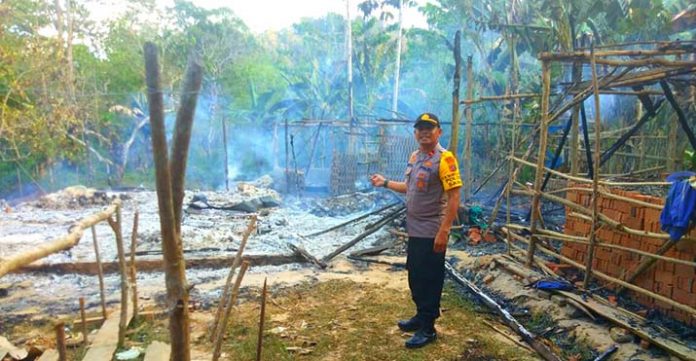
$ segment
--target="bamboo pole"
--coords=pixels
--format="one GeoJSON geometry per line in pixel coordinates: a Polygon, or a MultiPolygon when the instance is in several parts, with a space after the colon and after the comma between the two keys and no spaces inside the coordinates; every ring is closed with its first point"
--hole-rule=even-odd
{"type": "MultiPolygon", "coordinates": [[[[631,275],[626,278],[626,282],[632,282],[639,276],[657,262],[657,258],[653,257],[649,257],[642,260],[638,267],[633,271],[631,275]]],[[[655,255],[663,255],[679,242],[679,240],[670,239],[660,247],[655,253],[655,255]]],[[[617,290],[617,295],[623,292],[624,288],[622,287],[617,290]]]]}
{"type": "MultiPolygon", "coordinates": [[[[671,299],[644,289],[595,270],[593,275],[606,281],[617,284],[637,293],[647,296],[674,307],[687,313],[693,317],[696,317],[696,309],[686,305],[677,302],[671,299]]],[[[543,252],[575,267],[585,272],[585,266],[573,260],[558,253],[541,246],[538,248],[543,252]]],[[[512,232],[512,237],[525,243],[529,244],[529,240],[522,236],[512,232]]]]}
{"type": "MultiPolygon", "coordinates": [[[[635,254],[655,260],[655,261],[660,260],[667,262],[679,264],[687,266],[696,267],[696,262],[674,258],[651,253],[631,248],[604,242],[597,242],[596,246],[624,251],[635,254]]],[[[585,245],[590,245],[586,237],[578,236],[574,236],[548,230],[539,230],[537,231],[540,235],[540,238],[545,238],[574,243],[585,245]]],[[[506,224],[505,227],[512,229],[529,231],[529,227],[516,224],[506,224]]]]}
{"type": "MultiPolygon", "coordinates": [[[[573,176],[578,176],[579,170],[579,130],[580,105],[576,105],[572,108],[571,121],[572,122],[571,129],[569,149],[570,155],[570,162],[571,168],[569,173],[573,176]]],[[[579,84],[582,80],[582,64],[574,61],[572,71],[572,80],[574,85],[579,84]]]]}
{"type": "Polygon", "coordinates": [[[513,94],[496,96],[483,96],[473,99],[469,99],[461,100],[461,103],[468,105],[482,102],[491,101],[502,101],[520,99],[540,97],[542,95],[538,93],[520,93],[518,94],[517,93],[513,94]]]}
{"type": "Polygon", "coordinates": [[[106,319],[107,315],[105,299],[105,293],[104,280],[103,269],[100,257],[99,249],[95,227],[91,226],[92,237],[95,254],[95,259],[97,266],[99,286],[100,296],[100,300],[103,318],[106,319]]]}
{"type": "Polygon", "coordinates": [[[132,316],[135,320],[138,316],[138,309],[139,307],[138,302],[137,281],[136,277],[137,275],[136,262],[135,258],[137,245],[137,237],[139,218],[139,212],[136,208],[134,215],[132,230],[131,235],[130,257],[129,272],[129,276],[131,288],[132,304],[133,309],[132,316]]]}
{"type": "MultiPolygon", "coordinates": [[[[455,34],[453,54],[454,52],[455,68],[453,78],[452,107],[452,119],[451,136],[449,145],[449,149],[457,159],[458,142],[460,117],[459,110],[459,98],[460,94],[461,72],[461,32],[459,29],[455,34]]],[[[467,91],[468,87],[469,80],[467,80],[467,91]]],[[[469,96],[468,92],[466,96],[469,96]]]]}
{"type": "MultiPolygon", "coordinates": [[[[599,177],[601,162],[601,136],[595,139],[594,160],[594,167],[592,187],[592,219],[586,265],[586,270],[584,278],[584,287],[587,289],[592,278],[592,265],[594,257],[594,253],[596,238],[596,234],[598,226],[599,204],[599,177]]],[[[594,95],[595,121],[594,119],[595,129],[595,134],[601,134],[601,123],[600,100],[598,91],[598,87],[595,58],[594,48],[591,48],[591,63],[592,85],[594,95]]]]}
{"type": "Polygon", "coordinates": [[[83,347],[86,348],[88,344],[87,331],[87,325],[85,311],[85,302],[84,297],[80,297],[79,301],[80,307],[81,326],[83,337],[83,347]]]}
{"type": "Polygon", "coordinates": [[[65,326],[63,322],[57,322],[54,326],[56,337],[56,347],[59,355],[58,360],[61,361],[67,361],[67,349],[65,337],[65,326]]]}
{"type": "MultiPolygon", "coordinates": [[[[472,150],[472,137],[473,111],[470,106],[465,108],[465,113],[467,122],[466,127],[464,168],[465,172],[464,187],[464,203],[468,203],[470,195],[472,176],[471,162],[472,150]]],[[[473,67],[472,57],[470,54],[467,58],[467,100],[473,99],[474,84],[473,67]]]]}
{"type": "Polygon", "coordinates": [[[219,359],[221,352],[221,346],[229,320],[232,309],[237,299],[242,280],[249,266],[249,262],[245,261],[241,264],[239,275],[238,273],[235,283],[224,311],[223,318],[215,338],[212,361],[216,361],[219,359]]]}
{"type": "Polygon", "coordinates": [[[118,341],[118,347],[123,347],[125,342],[125,336],[128,320],[128,290],[129,286],[128,281],[128,275],[123,242],[122,231],[122,223],[121,210],[119,206],[116,212],[116,220],[109,218],[107,220],[115,235],[117,249],[120,275],[121,295],[118,341]]]}
{"type": "Polygon", "coordinates": [[[593,56],[597,57],[622,56],[626,57],[649,56],[664,56],[671,55],[688,54],[696,52],[695,48],[677,49],[653,50],[612,50],[593,52],[592,45],[590,51],[577,51],[561,53],[557,53],[543,52],[538,55],[539,60],[556,61],[583,59],[591,62],[593,56]]]}
{"type": "MultiPolygon", "coordinates": [[[[603,181],[599,181],[599,184],[603,186],[671,186],[671,182],[623,182],[603,181]]],[[[557,176],[580,183],[592,183],[592,181],[588,179],[579,177],[574,177],[558,171],[544,167],[545,171],[557,176]]],[[[527,166],[536,168],[537,164],[532,163],[525,160],[517,157],[513,157],[514,161],[522,164],[527,166]]]]}
{"type": "Polygon", "coordinates": [[[227,301],[229,298],[230,289],[237,268],[241,265],[243,260],[242,258],[245,247],[250,236],[256,228],[257,216],[252,216],[243,235],[233,263],[228,274],[222,296],[221,296],[211,330],[210,335],[210,339],[213,343],[220,327],[219,322],[227,305],[227,301]]]}
{"type": "Polygon", "coordinates": [[[548,133],[548,128],[549,98],[551,77],[550,70],[550,65],[548,61],[542,62],[542,90],[541,109],[539,150],[537,160],[537,164],[534,187],[534,194],[531,207],[531,218],[530,223],[531,225],[532,237],[528,251],[526,264],[531,267],[533,263],[537,239],[534,235],[537,228],[538,212],[533,211],[539,207],[540,202],[541,190],[546,152],[548,133]]]}
{"type": "Polygon", "coordinates": [[[265,319],[266,300],[267,294],[267,278],[264,278],[264,281],[261,298],[261,306],[260,313],[259,328],[257,342],[256,357],[256,361],[261,361],[262,350],[263,338],[263,334],[265,319]]]}
{"type": "Polygon", "coordinates": [[[106,219],[111,216],[120,205],[120,200],[116,200],[113,204],[106,209],[102,211],[84,218],[69,227],[69,234],[36,247],[29,251],[4,259],[0,266],[0,277],[1,277],[22,267],[47,256],[73,247],[78,244],[83,234],[85,229],[106,219]]]}
{"type": "MultiPolygon", "coordinates": [[[[225,119],[223,116],[221,119],[222,130],[223,144],[223,162],[225,182],[225,190],[229,192],[229,161],[228,156],[227,133],[227,129],[225,119]]],[[[275,132],[277,131],[277,127],[274,122],[274,151],[276,144],[275,132]]],[[[275,157],[275,152],[274,155],[275,157]]]]}

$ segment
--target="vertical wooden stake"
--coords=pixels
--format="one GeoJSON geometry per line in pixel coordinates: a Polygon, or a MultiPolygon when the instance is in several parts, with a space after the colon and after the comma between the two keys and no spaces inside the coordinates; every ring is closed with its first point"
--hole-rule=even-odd
{"type": "Polygon", "coordinates": [[[534,188],[534,192],[531,209],[530,229],[531,235],[529,247],[527,255],[526,264],[529,268],[533,265],[534,259],[534,253],[536,249],[536,244],[538,240],[536,233],[537,228],[538,214],[535,210],[539,208],[541,195],[541,189],[543,177],[548,134],[548,122],[550,87],[551,76],[550,71],[550,65],[548,60],[544,60],[542,64],[542,88],[541,111],[539,147],[534,188]]]}
{"type": "Polygon", "coordinates": [[[125,335],[127,326],[128,290],[128,276],[123,243],[122,231],[121,227],[122,223],[121,210],[120,205],[116,211],[116,218],[115,222],[110,216],[107,220],[115,234],[119,263],[119,267],[121,279],[121,305],[119,327],[118,344],[119,348],[123,346],[125,342],[125,335]]]}
{"type": "Polygon", "coordinates": [[[248,261],[244,261],[241,266],[239,274],[238,274],[228,302],[226,304],[222,321],[219,325],[214,344],[213,356],[212,360],[216,361],[219,359],[221,351],[221,346],[229,320],[230,313],[237,299],[242,280],[250,264],[248,261]]]}
{"type": "Polygon", "coordinates": [[[83,345],[86,349],[88,343],[87,336],[87,325],[85,311],[85,302],[84,297],[80,297],[79,301],[80,305],[80,313],[82,325],[81,325],[83,336],[83,345]]]}
{"type": "Polygon", "coordinates": [[[137,236],[139,220],[139,212],[136,208],[134,215],[132,231],[131,235],[130,258],[129,276],[131,288],[131,292],[133,311],[133,319],[138,318],[138,307],[139,309],[138,300],[137,284],[136,280],[137,272],[136,268],[135,255],[137,247],[137,236]]]}
{"type": "Polygon", "coordinates": [[[259,328],[257,344],[256,357],[256,361],[261,361],[262,348],[263,334],[265,319],[265,312],[267,292],[267,279],[265,277],[262,291],[261,302],[260,318],[259,323],[259,328]]]}
{"type": "Polygon", "coordinates": [[[472,145],[473,115],[472,107],[474,79],[473,74],[472,56],[470,54],[467,58],[467,106],[465,112],[467,122],[466,126],[465,149],[465,153],[464,170],[466,175],[464,181],[464,203],[468,203],[471,191],[472,173],[472,165],[471,161],[472,145]]]}
{"type": "Polygon", "coordinates": [[[591,45],[591,54],[590,58],[591,62],[592,84],[594,96],[595,114],[595,138],[594,161],[592,204],[592,220],[591,231],[589,237],[589,242],[586,265],[585,275],[583,284],[585,289],[587,289],[592,277],[592,265],[594,256],[594,252],[596,240],[596,233],[598,226],[598,209],[599,195],[598,190],[600,169],[601,149],[601,125],[600,102],[599,92],[597,78],[594,50],[594,42],[591,45]]]}
{"type": "Polygon", "coordinates": [[[93,240],[93,244],[95,252],[95,257],[97,265],[99,285],[101,306],[102,310],[102,315],[105,321],[107,317],[107,315],[105,300],[104,279],[103,272],[103,267],[100,259],[100,255],[97,237],[96,234],[95,226],[92,226],[91,229],[93,240]]]}
{"type": "Polygon", "coordinates": [[[257,217],[253,215],[244,233],[238,250],[228,275],[222,296],[221,296],[211,330],[210,337],[211,342],[215,342],[215,338],[219,331],[219,323],[224,311],[227,307],[227,301],[229,298],[230,288],[232,285],[232,281],[234,278],[235,272],[242,262],[242,256],[248,239],[253,231],[255,230],[257,217]]]}
{"type": "MultiPolygon", "coordinates": [[[[452,107],[452,122],[450,142],[448,149],[454,154],[455,158],[458,158],[457,152],[458,148],[458,141],[460,117],[459,113],[461,72],[461,31],[459,30],[455,33],[454,46],[454,54],[455,66],[453,80],[452,107]]],[[[467,104],[469,107],[471,104],[467,104]]]]}
{"type": "Polygon", "coordinates": [[[59,356],[59,361],[67,361],[67,351],[65,337],[64,322],[58,322],[54,327],[56,335],[56,346],[59,356]]]}

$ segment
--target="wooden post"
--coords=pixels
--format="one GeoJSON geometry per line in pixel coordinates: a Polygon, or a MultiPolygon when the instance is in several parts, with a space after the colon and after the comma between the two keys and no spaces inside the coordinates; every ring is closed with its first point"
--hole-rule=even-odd
{"type": "Polygon", "coordinates": [[[223,313],[227,306],[227,301],[229,298],[230,288],[232,284],[232,280],[234,279],[235,272],[242,262],[242,257],[247,241],[251,234],[256,228],[257,217],[253,215],[244,233],[232,265],[230,268],[222,296],[221,296],[211,330],[210,335],[210,340],[214,342],[220,326],[219,322],[222,317],[223,313]]]}
{"type": "MultiPolygon", "coordinates": [[[[527,255],[526,266],[531,267],[534,261],[534,253],[536,249],[536,244],[538,240],[536,233],[537,228],[538,212],[534,211],[539,207],[541,195],[541,188],[543,180],[544,165],[546,152],[548,133],[549,102],[551,77],[550,70],[550,64],[548,60],[542,61],[542,91],[541,108],[540,135],[538,156],[534,187],[534,195],[532,200],[530,226],[531,236],[530,243],[527,255]]],[[[510,183],[513,183],[511,178],[510,183]]]]}
{"type": "MultiPolygon", "coordinates": [[[[454,54],[455,66],[453,80],[454,83],[452,96],[452,119],[451,136],[449,145],[449,149],[457,159],[459,127],[460,120],[459,107],[459,100],[461,76],[461,31],[459,30],[455,33],[454,46],[454,54]]],[[[471,107],[470,103],[467,107],[471,107]]]]}
{"type": "Polygon", "coordinates": [[[396,117],[398,113],[398,105],[399,85],[400,81],[401,59],[402,48],[403,28],[403,0],[399,0],[399,11],[398,28],[396,52],[396,62],[395,66],[394,85],[392,103],[392,117],[396,117]]]}
{"type": "Polygon", "coordinates": [[[289,127],[288,120],[286,117],[284,126],[285,132],[285,168],[286,190],[286,194],[290,194],[290,185],[289,162],[289,127]]]}
{"type": "MultiPolygon", "coordinates": [[[[163,96],[161,86],[157,47],[152,42],[147,42],[144,46],[147,88],[152,136],[151,137],[156,173],[156,184],[163,252],[165,264],[165,282],[167,289],[167,295],[172,361],[190,361],[190,342],[188,304],[188,290],[185,272],[185,266],[177,224],[181,218],[175,218],[171,171],[169,165],[164,118],[163,96]]],[[[189,63],[189,69],[200,66],[189,63]]]]}
{"type": "MultiPolygon", "coordinates": [[[[222,126],[223,145],[224,163],[224,167],[225,187],[226,191],[229,191],[229,173],[228,152],[227,137],[227,133],[226,122],[223,116],[221,120],[222,126]]],[[[274,129],[275,131],[275,126],[274,129]]],[[[275,141],[274,145],[275,146],[275,141]]]]}
{"type": "Polygon", "coordinates": [[[67,361],[67,350],[65,337],[64,322],[58,322],[54,327],[56,335],[56,346],[59,356],[59,361],[67,361]]]}
{"type": "Polygon", "coordinates": [[[265,319],[265,312],[267,292],[267,278],[265,278],[264,281],[261,298],[261,306],[260,315],[258,336],[257,343],[256,357],[256,361],[261,361],[262,348],[263,334],[265,319]]]}
{"type": "MultiPolygon", "coordinates": [[[[645,154],[646,148],[645,131],[641,129],[639,136],[638,148],[639,154],[638,165],[638,169],[645,169],[645,154]]],[[[637,98],[635,108],[635,122],[639,121],[642,117],[643,103],[637,98]]]]}
{"type": "Polygon", "coordinates": [[[128,291],[128,275],[122,236],[122,224],[121,209],[119,205],[116,212],[116,218],[115,222],[112,218],[108,218],[108,221],[115,234],[116,243],[118,254],[119,268],[121,280],[121,303],[118,342],[118,347],[123,347],[125,340],[125,335],[127,326],[128,291]]]}
{"type": "Polygon", "coordinates": [[[136,277],[137,273],[135,256],[137,247],[137,237],[139,218],[139,212],[136,208],[134,215],[131,237],[130,255],[129,276],[131,288],[132,303],[133,309],[133,319],[136,319],[138,316],[138,307],[139,309],[138,300],[137,284],[136,277]]]}
{"type": "MultiPolygon", "coordinates": [[[[471,191],[472,173],[471,155],[472,151],[471,146],[472,146],[473,112],[471,103],[469,103],[466,109],[466,115],[467,123],[466,127],[465,150],[465,155],[464,170],[465,174],[464,185],[464,203],[468,203],[471,191]]],[[[470,54],[467,58],[467,100],[471,102],[473,98],[473,88],[474,84],[473,71],[472,57],[470,54]]]]}
{"type": "Polygon", "coordinates": [[[346,0],[346,53],[348,98],[347,111],[349,126],[349,135],[348,154],[354,154],[355,140],[354,122],[353,103],[353,83],[352,60],[353,45],[352,32],[352,24],[350,12],[351,2],[350,0],[346,0]]]}
{"type": "Polygon", "coordinates": [[[91,226],[92,237],[93,239],[93,244],[95,252],[95,258],[97,266],[98,274],[99,285],[101,306],[102,310],[102,315],[105,321],[107,316],[105,300],[104,280],[102,263],[101,262],[99,249],[95,226],[91,226]]]}
{"type": "Polygon", "coordinates": [[[219,359],[221,351],[221,346],[229,320],[230,313],[237,299],[242,280],[250,264],[248,261],[244,261],[241,266],[240,271],[236,279],[233,290],[230,295],[229,302],[226,303],[226,307],[223,316],[222,321],[216,335],[214,345],[212,361],[216,361],[219,359]]]}
{"type": "Polygon", "coordinates": [[[88,344],[87,331],[87,325],[85,311],[85,302],[84,297],[80,297],[79,301],[80,305],[80,313],[81,321],[82,325],[81,326],[83,337],[83,346],[86,348],[88,344]]]}
{"type": "MultiPolygon", "coordinates": [[[[580,105],[576,104],[573,108],[571,116],[572,125],[571,126],[570,143],[568,148],[570,152],[570,165],[571,167],[570,172],[572,176],[577,176],[579,172],[579,151],[580,147],[579,142],[579,127],[580,105]]],[[[582,80],[582,63],[574,61],[572,71],[572,81],[574,85],[579,84],[582,80]]]]}
{"type": "Polygon", "coordinates": [[[591,43],[591,54],[590,58],[591,62],[592,84],[594,94],[595,116],[595,137],[594,164],[592,202],[592,220],[586,264],[586,270],[584,280],[584,288],[588,290],[592,277],[592,266],[596,241],[596,233],[599,223],[598,219],[599,208],[598,210],[599,197],[600,195],[598,191],[601,155],[601,125],[600,102],[596,69],[594,48],[591,43]]]}

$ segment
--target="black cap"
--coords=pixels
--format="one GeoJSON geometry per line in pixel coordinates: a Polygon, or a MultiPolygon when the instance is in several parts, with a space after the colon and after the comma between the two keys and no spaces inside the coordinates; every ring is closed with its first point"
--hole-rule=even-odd
{"type": "Polygon", "coordinates": [[[419,126],[420,125],[425,124],[437,127],[439,128],[440,126],[440,122],[437,116],[431,113],[424,113],[419,116],[416,119],[414,126],[414,128],[419,126]]]}

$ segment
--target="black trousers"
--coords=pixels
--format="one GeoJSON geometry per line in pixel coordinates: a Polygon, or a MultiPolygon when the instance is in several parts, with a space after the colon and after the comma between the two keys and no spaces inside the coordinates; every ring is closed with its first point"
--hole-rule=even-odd
{"type": "Polygon", "coordinates": [[[416,317],[425,325],[432,324],[440,315],[440,303],[445,273],[444,263],[445,259],[445,252],[437,253],[433,252],[434,238],[429,238],[409,237],[407,251],[407,260],[408,280],[413,302],[415,303],[417,310],[416,317]]]}

